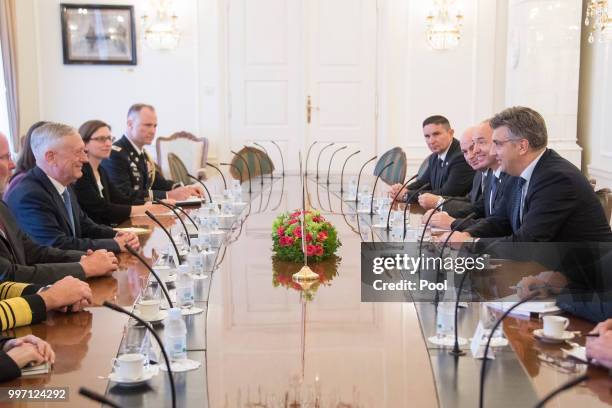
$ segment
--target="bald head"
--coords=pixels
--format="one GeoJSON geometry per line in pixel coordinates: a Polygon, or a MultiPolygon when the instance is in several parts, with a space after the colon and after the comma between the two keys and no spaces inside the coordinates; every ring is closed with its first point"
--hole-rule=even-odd
{"type": "Polygon", "coordinates": [[[12,172],[15,167],[11,154],[8,139],[4,133],[0,132],[0,192],[4,192],[7,183],[10,176],[12,172]]]}
{"type": "Polygon", "coordinates": [[[476,126],[466,129],[459,139],[460,145],[461,150],[467,163],[473,168],[476,164],[474,152],[474,145],[473,138],[477,131],[479,127],[476,126]]]}
{"type": "Polygon", "coordinates": [[[487,169],[491,169],[496,170],[499,165],[496,159],[492,141],[493,139],[493,130],[488,120],[486,120],[477,127],[473,137],[475,159],[477,163],[475,169],[483,171],[487,169]]]}

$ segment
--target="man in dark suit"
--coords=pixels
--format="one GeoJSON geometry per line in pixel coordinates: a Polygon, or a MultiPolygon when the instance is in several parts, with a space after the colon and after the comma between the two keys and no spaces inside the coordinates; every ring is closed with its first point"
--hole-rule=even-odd
{"type": "MultiPolygon", "coordinates": [[[[547,130],[544,120],[539,113],[524,107],[513,107],[498,113],[490,122],[493,129],[493,145],[501,170],[516,178],[510,187],[505,204],[498,213],[479,222],[465,231],[454,233],[450,240],[455,243],[472,241],[476,249],[494,242],[577,242],[581,241],[600,242],[612,242],[612,233],[605,217],[604,211],[588,181],[576,167],[551,149],[547,149],[547,130]]],[[[445,234],[440,239],[447,239],[445,234]]]]}
{"type": "Polygon", "coordinates": [[[31,136],[31,147],[36,160],[36,166],[28,172],[17,189],[8,197],[8,206],[16,217],[21,228],[40,245],[46,245],[64,249],[72,249],[81,251],[102,249],[118,252],[125,249],[125,245],[139,247],[138,238],[132,233],[117,233],[110,227],[94,223],[81,209],[71,186],[82,174],[82,166],[87,160],[83,142],[76,129],[69,126],[55,123],[48,123],[36,129],[31,136]]]}
{"type": "MultiPolygon", "coordinates": [[[[465,160],[461,152],[459,141],[453,138],[454,133],[447,118],[437,115],[427,118],[423,123],[423,131],[426,143],[432,153],[428,159],[428,166],[423,176],[407,186],[407,191],[404,197],[408,197],[416,190],[429,183],[429,187],[425,188],[423,191],[442,196],[463,196],[469,192],[472,184],[474,172],[465,160]]],[[[402,185],[398,184],[391,187],[391,194],[395,195],[402,185]]],[[[412,201],[416,203],[416,196],[412,201]]]]}
{"type": "MultiPolygon", "coordinates": [[[[0,282],[9,281],[43,284],[49,284],[68,276],[73,276],[83,280],[89,277],[101,276],[110,274],[117,269],[117,260],[114,254],[103,251],[93,252],[87,255],[79,251],[66,251],[54,248],[37,245],[24,233],[20,230],[14,217],[4,203],[0,201],[0,256],[8,261],[0,263],[0,282]]],[[[10,155],[8,142],[5,136],[0,132],[0,192],[4,191],[8,179],[15,166],[10,155]]]]}
{"type": "Polygon", "coordinates": [[[165,199],[184,200],[192,196],[202,196],[199,188],[192,186],[182,186],[174,181],[165,179],[155,166],[153,161],[143,147],[151,144],[155,136],[157,125],[157,116],[153,106],[144,104],[135,104],[128,110],[126,131],[122,138],[115,142],[109,159],[103,160],[101,164],[109,176],[112,182],[123,196],[120,201],[129,203],[133,205],[140,205],[148,201],[165,199]]]}
{"type": "MultiPolygon", "coordinates": [[[[443,211],[437,213],[432,216],[430,223],[433,227],[449,229],[457,227],[461,231],[476,223],[478,219],[492,216],[504,203],[504,186],[512,179],[506,173],[502,172],[492,149],[492,137],[493,131],[487,120],[466,133],[470,140],[462,140],[467,137],[464,133],[461,141],[465,159],[476,172],[470,194],[466,197],[458,197],[443,205],[443,211]],[[474,218],[463,222],[463,217],[475,212],[474,218]]],[[[433,208],[449,197],[432,196],[428,198],[429,194],[425,194],[418,198],[420,203],[424,208],[433,208]],[[431,207],[431,202],[435,200],[435,205],[431,207]]],[[[429,218],[430,211],[424,215],[429,218]]]]}

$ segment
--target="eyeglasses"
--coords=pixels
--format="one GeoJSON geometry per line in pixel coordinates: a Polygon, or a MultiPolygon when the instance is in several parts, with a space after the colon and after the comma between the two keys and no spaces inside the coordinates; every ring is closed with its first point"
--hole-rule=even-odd
{"type": "Polygon", "coordinates": [[[90,140],[103,143],[110,141],[110,142],[114,142],[115,141],[115,137],[111,136],[98,136],[100,137],[91,138],[90,140]]]}

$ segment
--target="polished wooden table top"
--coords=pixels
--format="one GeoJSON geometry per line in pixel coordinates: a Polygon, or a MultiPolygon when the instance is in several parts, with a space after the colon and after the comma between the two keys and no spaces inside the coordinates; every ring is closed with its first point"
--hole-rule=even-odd
{"type": "MultiPolygon", "coordinates": [[[[206,367],[187,381],[187,388],[200,387],[207,390],[207,401],[200,399],[188,402],[188,406],[233,407],[289,407],[294,400],[310,401],[320,407],[390,407],[446,405],[451,398],[439,398],[442,392],[477,393],[478,389],[441,390],[439,375],[432,366],[438,352],[427,344],[419,308],[414,303],[361,303],[360,298],[360,246],[362,239],[378,239],[366,221],[351,213],[350,206],[338,199],[337,176],[329,187],[308,182],[310,206],[321,209],[326,218],[338,228],[342,245],[339,251],[340,262],[325,264],[323,283],[307,294],[290,284],[294,266],[272,261],[270,232],[272,221],[279,213],[300,207],[299,178],[289,176],[275,181],[271,189],[267,178],[262,191],[255,191],[244,223],[233,232],[224,257],[203,295],[207,311],[202,317],[205,327],[203,350],[194,351],[206,367]]],[[[50,374],[16,380],[2,386],[19,388],[38,387],[70,387],[70,402],[56,406],[82,407],[95,405],[76,394],[81,385],[119,399],[109,388],[107,380],[111,359],[117,354],[127,318],[103,307],[95,307],[73,314],[50,314],[47,322],[11,331],[12,335],[36,334],[50,342],[57,354],[57,363],[50,374]]],[[[536,320],[508,319],[503,326],[512,348],[507,350],[508,358],[519,359],[521,370],[510,375],[522,377],[539,398],[572,377],[579,368],[567,368],[549,356],[560,356],[560,347],[540,344],[530,333],[542,323],[536,320]]],[[[107,299],[127,307],[134,303],[147,272],[132,256],[121,254],[121,268],[111,277],[91,281],[97,306],[107,299]]],[[[555,398],[556,407],[589,407],[611,402],[612,384],[605,370],[588,368],[594,379],[555,398]]],[[[151,259],[153,252],[167,248],[166,236],[149,220],[140,218],[131,220],[133,225],[147,225],[153,232],[142,238],[144,257],[151,259]]],[[[157,403],[154,396],[170,392],[155,382],[152,394],[144,398],[123,399],[125,406],[146,406],[157,403]]],[[[572,329],[586,331],[594,325],[572,317],[572,329]]],[[[422,211],[411,208],[412,225],[420,222],[422,211]]],[[[34,403],[17,403],[12,406],[38,406],[34,403]]],[[[170,226],[174,221],[168,217],[163,222],[170,226]]],[[[259,190],[260,183],[254,181],[253,188],[259,190]]],[[[492,387],[486,393],[496,393],[492,387]]]]}

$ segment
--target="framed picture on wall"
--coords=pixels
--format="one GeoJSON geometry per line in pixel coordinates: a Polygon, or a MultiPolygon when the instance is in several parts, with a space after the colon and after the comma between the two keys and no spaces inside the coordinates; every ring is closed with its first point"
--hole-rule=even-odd
{"type": "Polygon", "coordinates": [[[63,57],[64,64],[108,64],[137,65],[134,14],[133,6],[114,5],[66,4],[60,4],[62,29],[63,57]]]}

